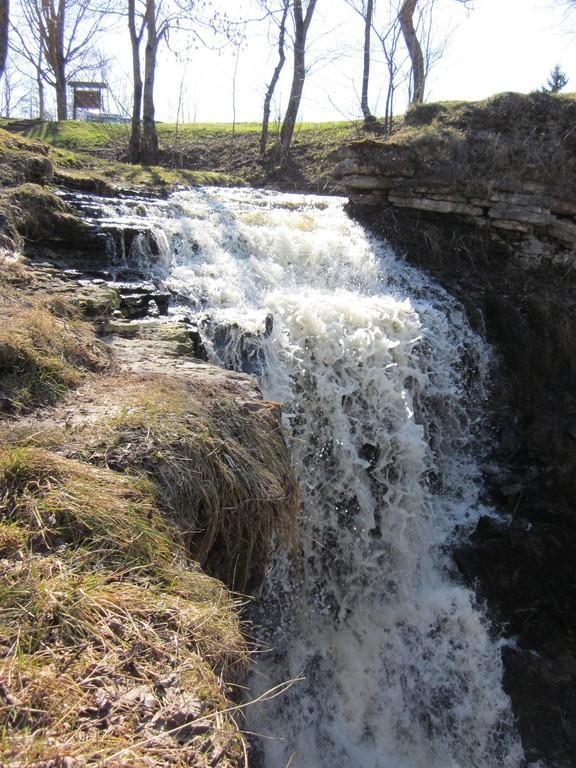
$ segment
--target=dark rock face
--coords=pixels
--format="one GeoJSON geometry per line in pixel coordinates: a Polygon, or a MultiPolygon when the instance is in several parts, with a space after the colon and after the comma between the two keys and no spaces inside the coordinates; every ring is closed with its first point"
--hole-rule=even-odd
{"type": "MultiPolygon", "coordinates": [[[[394,138],[387,142],[358,142],[344,150],[338,173],[349,192],[352,213],[389,241],[412,262],[430,272],[466,305],[471,322],[495,347],[500,367],[491,393],[493,425],[499,443],[487,483],[494,503],[502,513],[502,522],[482,518],[470,541],[454,555],[460,571],[488,603],[495,621],[513,641],[505,650],[505,686],[512,699],[528,761],[542,759],[549,768],[576,767],[576,220],[575,189],[564,176],[556,186],[545,173],[540,180],[534,168],[515,170],[516,182],[507,168],[493,171],[493,177],[471,180],[471,175],[456,166],[453,185],[449,184],[450,167],[444,167],[435,184],[428,168],[442,156],[447,164],[456,162],[442,126],[427,137],[427,150],[394,138]]],[[[459,150],[465,163],[479,140],[506,142],[505,131],[513,130],[503,117],[492,125],[487,115],[467,109],[468,125],[459,126],[459,150]]],[[[500,97],[495,117],[535,108],[533,99],[511,96],[511,105],[500,97]]],[[[533,133],[549,131],[543,100],[537,99],[538,113],[533,133]]],[[[548,121],[560,120],[563,106],[552,100],[548,121]]],[[[430,122],[438,114],[433,111],[417,118],[430,122]]],[[[576,147],[571,156],[566,147],[569,162],[576,162],[576,147]]],[[[518,124],[529,125],[525,114],[518,124]]]]}

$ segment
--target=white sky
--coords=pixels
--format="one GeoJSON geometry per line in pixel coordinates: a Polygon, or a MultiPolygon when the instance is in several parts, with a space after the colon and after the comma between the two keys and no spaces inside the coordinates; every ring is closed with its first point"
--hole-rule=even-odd
{"type": "MultiPolygon", "coordinates": [[[[503,91],[529,92],[543,85],[554,65],[559,64],[570,79],[567,91],[576,90],[576,9],[570,16],[556,0],[474,0],[468,13],[457,0],[439,0],[434,26],[441,37],[452,30],[444,57],[433,69],[428,84],[428,100],[462,99],[475,100],[503,91]]],[[[309,121],[356,119],[359,113],[358,96],[361,81],[363,21],[340,0],[318,0],[317,10],[310,29],[309,63],[316,59],[306,83],[300,118],[309,121]]],[[[230,47],[221,53],[201,49],[188,51],[186,63],[177,61],[165,47],[161,50],[156,92],[157,119],[175,120],[181,83],[182,95],[181,122],[232,122],[232,75],[235,64],[235,50],[230,47]]],[[[237,122],[260,120],[265,87],[276,61],[275,43],[268,41],[265,23],[248,26],[248,44],[239,53],[236,89],[237,122]]],[[[372,70],[370,99],[373,112],[382,113],[386,83],[383,66],[376,55],[372,70]]],[[[129,40],[123,31],[108,36],[108,45],[116,52],[115,73],[130,73],[129,40]]],[[[254,0],[215,0],[214,4],[233,13],[244,11],[254,16],[254,0]]],[[[290,60],[287,60],[273,114],[285,107],[289,90],[290,60]]],[[[122,101],[128,86],[113,85],[111,77],[111,84],[122,101]]],[[[405,96],[398,95],[396,112],[404,110],[405,96]]]]}

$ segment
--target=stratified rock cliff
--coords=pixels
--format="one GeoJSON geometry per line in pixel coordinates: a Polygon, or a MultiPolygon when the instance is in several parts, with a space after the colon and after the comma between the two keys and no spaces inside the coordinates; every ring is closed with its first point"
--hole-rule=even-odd
{"type": "Polygon", "coordinates": [[[480,104],[426,104],[408,113],[403,127],[390,138],[356,141],[341,150],[336,175],[346,189],[354,214],[390,240],[412,262],[430,271],[463,302],[475,327],[493,343],[499,360],[492,393],[493,428],[498,442],[486,475],[493,502],[503,514],[502,521],[483,518],[469,541],[455,556],[464,577],[476,585],[511,642],[505,650],[506,686],[512,698],[528,760],[543,758],[548,766],[576,766],[576,415],[576,99],[539,94],[503,94],[480,104]]]}

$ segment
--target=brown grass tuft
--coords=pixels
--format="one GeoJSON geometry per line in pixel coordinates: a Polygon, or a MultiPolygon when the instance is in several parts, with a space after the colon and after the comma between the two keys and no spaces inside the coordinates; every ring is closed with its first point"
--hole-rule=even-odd
{"type": "MultiPolygon", "coordinates": [[[[0,311],[0,392],[6,407],[14,411],[26,410],[43,403],[53,403],[68,389],[77,385],[87,371],[102,371],[110,368],[110,356],[107,349],[97,338],[91,325],[77,318],[77,312],[71,303],[57,297],[45,298],[42,294],[28,295],[19,291],[17,270],[13,268],[10,273],[11,279],[0,281],[0,297],[2,304],[0,311]]],[[[25,270],[19,275],[22,281],[27,280],[25,270]]]]}
{"type": "Polygon", "coordinates": [[[161,376],[150,376],[143,381],[117,380],[113,397],[118,410],[79,429],[74,435],[66,434],[66,450],[71,454],[120,470],[145,474],[155,486],[157,502],[182,533],[184,542],[194,558],[213,575],[238,591],[251,591],[259,585],[272,542],[276,539],[287,545],[293,544],[298,510],[298,495],[288,452],[281,433],[280,415],[276,405],[264,401],[244,403],[227,391],[222,378],[189,386],[183,381],[161,376]]]}
{"type": "Polygon", "coordinates": [[[64,545],[73,547],[86,546],[97,551],[99,563],[120,557],[120,563],[126,566],[170,563],[172,547],[154,504],[150,486],[145,482],[82,463],[70,460],[47,451],[31,448],[8,448],[0,451],[0,498],[4,499],[2,513],[4,521],[25,526],[28,533],[27,547],[35,551],[54,551],[64,545]]]}
{"type": "Polygon", "coordinates": [[[164,528],[149,483],[33,448],[8,448],[0,453],[0,731],[0,763],[14,768],[28,766],[180,766],[239,765],[245,749],[233,718],[229,686],[241,680],[248,657],[234,602],[223,585],[200,571],[164,528]]]}

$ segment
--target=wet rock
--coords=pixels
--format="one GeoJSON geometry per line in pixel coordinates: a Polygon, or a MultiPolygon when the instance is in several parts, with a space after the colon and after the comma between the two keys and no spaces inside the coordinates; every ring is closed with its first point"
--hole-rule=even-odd
{"type": "Polygon", "coordinates": [[[9,412],[11,409],[11,402],[7,395],[4,391],[0,389],[0,412],[9,412]]]}
{"type": "Polygon", "coordinates": [[[505,497],[516,496],[524,492],[525,486],[523,482],[518,482],[507,485],[504,485],[499,488],[500,493],[505,497]]]}
{"type": "Polygon", "coordinates": [[[516,710],[519,715],[520,733],[528,761],[537,761],[541,755],[544,746],[550,765],[560,768],[573,768],[576,751],[576,731],[573,718],[565,715],[576,711],[576,671],[574,658],[568,654],[557,658],[547,658],[530,651],[505,649],[505,688],[516,703],[516,710]]]}
{"type": "MultiPolygon", "coordinates": [[[[223,352],[233,342],[240,356],[240,369],[245,373],[259,377],[264,370],[265,362],[262,340],[269,337],[273,331],[273,316],[266,316],[262,331],[255,333],[242,331],[236,323],[229,324],[219,323],[212,333],[212,343],[217,351],[223,352]],[[232,341],[239,333],[241,339],[232,341]]],[[[208,326],[211,321],[207,320],[208,326]]]]}
{"type": "Polygon", "coordinates": [[[127,264],[141,264],[144,273],[159,260],[160,252],[160,247],[155,233],[151,229],[113,224],[97,225],[95,231],[107,239],[107,256],[112,264],[123,266],[127,264]]]}
{"type": "Polygon", "coordinates": [[[148,315],[151,316],[166,315],[168,311],[170,299],[170,294],[158,291],[153,284],[145,283],[118,283],[113,285],[120,297],[120,309],[124,317],[128,319],[142,319],[148,315]]]}
{"type": "Polygon", "coordinates": [[[367,462],[371,470],[376,464],[380,455],[380,446],[368,443],[365,443],[361,448],[359,452],[360,458],[367,462]]]}
{"type": "Polygon", "coordinates": [[[188,326],[189,330],[189,336],[193,350],[193,354],[195,358],[204,361],[208,361],[208,355],[207,350],[203,342],[199,327],[193,323],[188,326]]]}
{"type": "Polygon", "coordinates": [[[160,314],[160,310],[159,310],[157,302],[152,298],[149,303],[148,306],[148,310],[147,312],[148,316],[153,317],[158,317],[160,314]]]}

